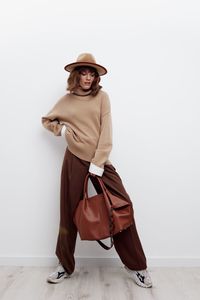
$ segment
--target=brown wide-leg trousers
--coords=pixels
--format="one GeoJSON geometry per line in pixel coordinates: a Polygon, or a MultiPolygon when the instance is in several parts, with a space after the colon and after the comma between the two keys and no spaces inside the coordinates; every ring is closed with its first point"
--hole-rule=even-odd
{"type": "MultiPolygon", "coordinates": [[[[73,273],[75,266],[74,254],[77,235],[77,229],[73,221],[73,214],[78,203],[83,197],[83,189],[85,176],[88,173],[90,162],[83,160],[79,158],[69,151],[67,146],[65,153],[61,173],[60,200],[60,221],[59,232],[57,240],[57,244],[55,252],[60,262],[67,272],[69,274],[73,273]]],[[[145,255],[137,232],[136,226],[134,221],[133,225],[113,236],[114,246],[121,260],[129,269],[136,270],[142,270],[147,268],[145,255]]],[[[128,201],[131,201],[124,187],[121,179],[115,168],[111,163],[104,166],[104,172],[101,178],[108,189],[114,194],[128,201]]],[[[94,186],[97,193],[101,193],[102,192],[96,180],[96,178],[91,176],[90,178],[94,186]]]]}

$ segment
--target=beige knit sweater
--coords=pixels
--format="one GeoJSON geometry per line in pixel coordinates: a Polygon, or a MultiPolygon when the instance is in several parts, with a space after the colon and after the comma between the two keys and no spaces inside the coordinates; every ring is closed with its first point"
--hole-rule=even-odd
{"type": "Polygon", "coordinates": [[[49,112],[41,118],[42,123],[45,128],[50,131],[56,136],[61,136],[61,131],[64,125],[66,126],[66,130],[64,134],[69,149],[73,154],[82,159],[90,162],[90,166],[101,168],[100,176],[103,174],[104,164],[110,164],[109,155],[112,149],[112,131],[111,108],[109,97],[105,91],[100,90],[96,96],[93,96],[87,92],[82,91],[81,95],[76,93],[68,93],[61,97],[49,112]]]}

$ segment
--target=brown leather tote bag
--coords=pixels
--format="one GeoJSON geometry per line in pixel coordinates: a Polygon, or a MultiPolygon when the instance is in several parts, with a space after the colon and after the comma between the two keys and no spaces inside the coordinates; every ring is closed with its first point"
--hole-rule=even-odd
{"type": "Polygon", "coordinates": [[[113,235],[114,235],[129,227],[133,222],[133,216],[134,212],[133,210],[132,203],[119,197],[112,194],[106,187],[100,177],[96,176],[95,175],[102,190],[102,193],[95,195],[91,197],[88,197],[88,180],[91,175],[88,173],[85,178],[84,185],[84,196],[82,200],[80,200],[76,208],[73,218],[73,220],[78,230],[81,240],[96,240],[104,249],[108,250],[112,248],[113,244],[113,235]],[[99,240],[110,237],[111,245],[109,247],[99,240]]]}

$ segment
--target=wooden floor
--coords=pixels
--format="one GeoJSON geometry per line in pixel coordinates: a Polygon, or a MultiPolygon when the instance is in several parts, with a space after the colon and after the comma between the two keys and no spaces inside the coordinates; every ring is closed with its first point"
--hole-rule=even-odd
{"type": "Polygon", "coordinates": [[[67,278],[59,284],[51,284],[46,282],[46,278],[54,269],[54,267],[22,267],[0,266],[0,300],[72,300],[84,299],[101,300],[147,300],[151,299],[162,300],[200,300],[200,268],[163,268],[159,267],[148,268],[150,274],[153,282],[153,288],[143,288],[136,285],[133,281],[129,274],[122,266],[112,267],[85,267],[81,266],[76,268],[71,278],[67,278]]]}

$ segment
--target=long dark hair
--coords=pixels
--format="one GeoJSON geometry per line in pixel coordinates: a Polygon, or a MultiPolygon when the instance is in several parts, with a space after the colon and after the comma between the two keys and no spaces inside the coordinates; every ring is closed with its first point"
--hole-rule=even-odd
{"type": "Polygon", "coordinates": [[[90,66],[78,66],[71,71],[69,76],[67,80],[67,85],[68,83],[66,90],[68,90],[71,92],[77,88],[78,86],[79,88],[80,75],[85,69],[89,69],[91,71],[89,72],[95,73],[95,77],[93,81],[91,87],[91,91],[92,89],[91,95],[96,96],[99,91],[102,87],[99,83],[101,79],[100,80],[100,76],[98,73],[96,69],[90,66]]]}

